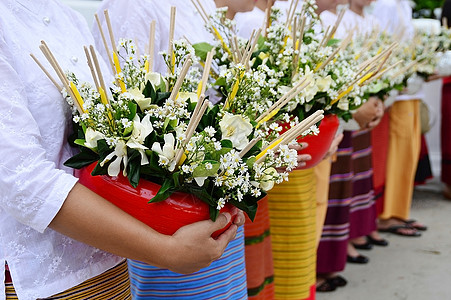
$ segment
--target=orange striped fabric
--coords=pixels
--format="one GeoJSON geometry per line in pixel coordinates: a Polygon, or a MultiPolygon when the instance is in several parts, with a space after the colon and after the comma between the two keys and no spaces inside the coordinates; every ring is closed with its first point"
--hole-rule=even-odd
{"type": "MultiPolygon", "coordinates": [[[[41,299],[52,300],[77,300],[100,299],[105,300],[109,299],[114,300],[129,300],[131,299],[129,278],[127,265],[126,261],[124,261],[107,271],[80,284],[68,290],[50,297],[41,299]]],[[[18,299],[12,283],[6,283],[6,300],[16,300],[18,299]]]]}
{"type": "Polygon", "coordinates": [[[249,299],[256,300],[274,299],[274,276],[272,250],[271,246],[268,198],[265,197],[258,202],[258,209],[257,214],[253,222],[246,217],[246,222],[244,226],[245,236],[245,255],[247,279],[248,293],[249,299]]]}

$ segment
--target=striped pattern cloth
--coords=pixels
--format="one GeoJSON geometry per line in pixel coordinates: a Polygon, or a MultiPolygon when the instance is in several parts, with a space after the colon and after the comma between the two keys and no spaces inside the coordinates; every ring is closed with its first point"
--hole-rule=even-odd
{"type": "Polygon", "coordinates": [[[246,276],[244,256],[244,232],[243,227],[240,227],[234,240],[230,242],[221,258],[213,262],[210,266],[192,274],[187,275],[175,273],[166,269],[157,268],[141,262],[133,260],[128,260],[133,299],[243,299],[247,299],[247,293],[246,276]]]}
{"type": "MultiPolygon", "coordinates": [[[[68,290],[50,297],[41,299],[52,300],[60,299],[63,300],[86,300],[91,299],[114,300],[129,300],[131,299],[129,278],[126,260],[123,262],[107,271],[76,286],[68,290]]],[[[6,284],[6,300],[17,300],[18,298],[11,282],[6,284]]]]}
{"type": "Polygon", "coordinates": [[[352,181],[352,185],[353,193],[350,208],[350,231],[349,236],[351,239],[368,235],[377,228],[376,223],[377,216],[373,184],[372,152],[371,141],[371,132],[366,130],[361,131],[356,131],[352,133],[352,143],[353,147],[352,162],[352,168],[354,175],[352,181]]]}
{"type": "Polygon", "coordinates": [[[316,179],[313,169],[296,170],[291,173],[288,181],[274,187],[268,194],[270,214],[272,247],[273,251],[274,265],[275,299],[315,299],[316,263],[316,179]]]}
{"type": "Polygon", "coordinates": [[[244,226],[245,238],[245,255],[247,279],[247,286],[249,299],[256,300],[274,299],[274,273],[270,229],[270,223],[268,202],[268,198],[265,197],[258,202],[258,208],[256,216],[253,222],[246,216],[246,222],[244,226]]]}
{"type": "Polygon", "coordinates": [[[376,209],[374,201],[373,180],[371,153],[371,136],[369,131],[345,131],[343,139],[339,146],[337,153],[337,159],[332,165],[330,181],[328,208],[325,222],[317,254],[317,273],[330,273],[343,271],[345,267],[347,254],[348,239],[366,235],[376,229],[376,209]]]}

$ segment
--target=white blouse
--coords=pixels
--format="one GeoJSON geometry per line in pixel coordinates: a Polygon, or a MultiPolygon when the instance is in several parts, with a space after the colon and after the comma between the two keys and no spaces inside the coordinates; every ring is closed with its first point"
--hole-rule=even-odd
{"type": "MultiPolygon", "coordinates": [[[[104,17],[104,10],[107,9],[109,14],[116,39],[122,38],[133,39],[137,44],[141,54],[148,48],[150,33],[150,24],[152,20],[156,20],[155,49],[155,64],[154,71],[166,74],[167,68],[161,56],[158,52],[168,50],[169,38],[170,15],[171,5],[176,7],[175,29],[174,38],[176,40],[186,37],[190,43],[207,42],[213,42],[213,35],[206,30],[203,20],[190,0],[135,0],[131,1],[127,0],[104,0],[97,12],[101,20],[103,29],[106,35],[107,29],[104,17]]],[[[97,24],[93,24],[92,30],[96,43],[97,48],[104,57],[106,53],[97,24]]],[[[200,0],[208,15],[215,13],[216,7],[213,0],[200,0]]]]}
{"type": "Polygon", "coordinates": [[[61,207],[77,180],[72,175],[72,170],[62,165],[73,153],[67,142],[71,120],[69,109],[59,92],[30,57],[31,52],[51,70],[39,49],[40,41],[45,40],[64,69],[74,71],[83,79],[89,79],[89,72],[84,59],[83,45],[94,43],[83,18],[55,0],[1,0],[0,6],[0,142],[0,288],[0,299],[4,299],[4,260],[8,263],[19,299],[33,299],[47,297],[76,285],[114,266],[122,259],[66,237],[47,227],[61,207]]]}
{"type": "Polygon", "coordinates": [[[338,38],[345,38],[351,30],[355,30],[354,36],[370,34],[373,30],[378,30],[380,25],[379,21],[375,17],[371,15],[366,13],[362,16],[354,12],[349,9],[347,9],[344,14],[341,22],[339,25],[335,35],[338,38]]]}

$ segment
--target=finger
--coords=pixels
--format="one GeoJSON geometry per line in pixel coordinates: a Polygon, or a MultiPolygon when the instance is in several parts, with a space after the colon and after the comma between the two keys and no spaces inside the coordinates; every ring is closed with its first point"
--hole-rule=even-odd
{"type": "Polygon", "coordinates": [[[310,154],[300,154],[302,155],[298,155],[297,158],[298,163],[301,162],[305,162],[311,160],[312,158],[310,154]]]}
{"type": "Polygon", "coordinates": [[[227,226],[227,224],[231,221],[231,217],[230,213],[224,212],[226,213],[221,213],[217,218],[215,222],[212,225],[210,229],[212,233],[227,226]]]}
{"type": "Polygon", "coordinates": [[[235,217],[233,221],[233,224],[237,225],[238,227],[243,225],[245,222],[245,217],[243,212],[241,211],[239,211],[235,217]]]}
{"type": "Polygon", "coordinates": [[[221,250],[224,251],[224,250],[227,246],[229,242],[233,240],[236,236],[237,231],[238,227],[234,224],[232,224],[229,228],[216,239],[217,243],[218,243],[221,250]]]}
{"type": "Polygon", "coordinates": [[[303,149],[304,149],[308,147],[309,146],[308,143],[304,142],[302,142],[298,145],[303,149]]]}

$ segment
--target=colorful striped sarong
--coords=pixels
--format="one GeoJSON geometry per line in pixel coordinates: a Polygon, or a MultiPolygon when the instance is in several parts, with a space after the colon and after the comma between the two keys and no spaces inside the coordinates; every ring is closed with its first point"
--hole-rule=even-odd
{"type": "Polygon", "coordinates": [[[372,151],[371,142],[371,132],[366,130],[361,131],[354,131],[352,134],[352,145],[353,149],[352,160],[352,169],[353,173],[352,184],[352,198],[350,206],[350,230],[349,237],[352,239],[368,235],[377,228],[376,223],[377,216],[376,212],[376,208],[374,200],[373,179],[372,159],[371,155],[372,151]]]}
{"type": "Polygon", "coordinates": [[[315,299],[316,263],[316,183],[313,169],[296,170],[291,173],[288,181],[274,187],[268,194],[270,214],[272,247],[273,251],[274,267],[275,299],[315,299]]]}
{"type": "MultiPolygon", "coordinates": [[[[105,272],[82,283],[68,290],[47,298],[41,298],[48,300],[57,300],[55,299],[68,300],[81,299],[86,300],[90,299],[115,300],[127,300],[131,299],[130,286],[126,260],[105,272]]],[[[18,299],[12,282],[6,282],[6,300],[16,300],[18,299]]]]}
{"type": "Polygon", "coordinates": [[[245,256],[248,292],[249,299],[258,300],[274,299],[274,274],[270,230],[270,223],[268,203],[268,198],[266,196],[258,202],[258,210],[255,218],[253,222],[246,216],[246,222],[244,226],[245,240],[245,256]]]}
{"type": "Polygon", "coordinates": [[[353,194],[352,183],[352,179],[354,174],[352,170],[352,155],[353,151],[352,142],[352,132],[348,131],[344,131],[343,141],[339,144],[337,152],[337,159],[332,165],[330,181],[328,207],[324,226],[320,242],[317,253],[317,273],[326,273],[339,272],[344,270],[346,262],[347,248],[350,227],[349,220],[350,206],[353,194]]]}
{"type": "Polygon", "coordinates": [[[133,299],[243,299],[247,299],[246,271],[244,257],[244,231],[242,226],[238,230],[236,238],[230,242],[223,255],[217,260],[213,262],[210,266],[192,274],[180,274],[164,269],[151,266],[145,263],[133,260],[128,260],[129,266],[131,289],[133,299]]]}
{"type": "Polygon", "coordinates": [[[451,77],[448,77],[443,80],[442,96],[441,109],[441,157],[441,181],[447,185],[451,186],[451,77]]]}

